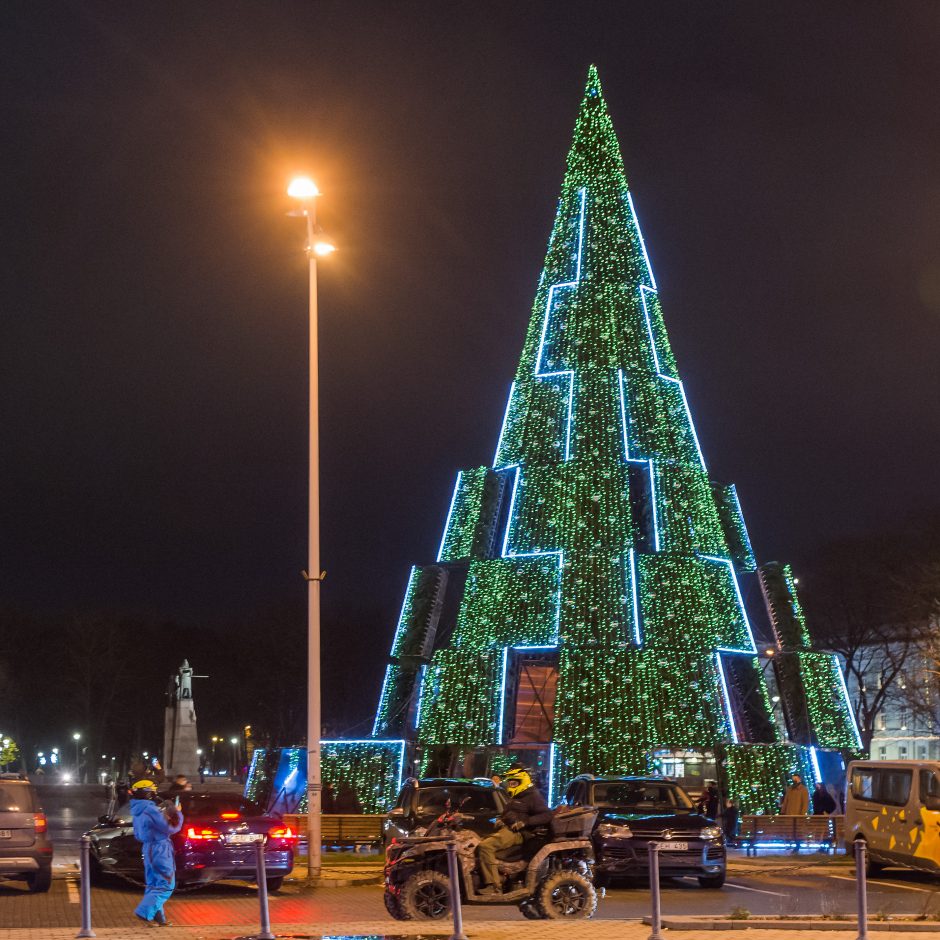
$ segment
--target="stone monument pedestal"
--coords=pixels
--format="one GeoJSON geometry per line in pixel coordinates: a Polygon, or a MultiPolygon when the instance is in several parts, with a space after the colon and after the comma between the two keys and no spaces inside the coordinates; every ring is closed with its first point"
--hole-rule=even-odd
{"type": "Polygon", "coordinates": [[[199,767],[197,728],[191,681],[193,676],[193,671],[185,659],[176,676],[172,677],[168,692],[165,713],[164,740],[164,771],[168,778],[182,774],[194,781],[198,779],[199,767]]]}

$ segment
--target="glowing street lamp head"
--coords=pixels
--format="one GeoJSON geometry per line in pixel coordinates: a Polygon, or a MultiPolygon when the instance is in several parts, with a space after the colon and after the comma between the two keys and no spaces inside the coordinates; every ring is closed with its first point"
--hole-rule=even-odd
{"type": "Polygon", "coordinates": [[[321,234],[317,236],[316,240],[312,243],[312,250],[318,257],[325,257],[336,251],[336,246],[328,239],[321,234]]]}
{"type": "Polygon", "coordinates": [[[287,193],[290,197],[302,201],[309,201],[319,195],[319,190],[313,181],[309,177],[301,176],[293,179],[288,186],[287,193]]]}

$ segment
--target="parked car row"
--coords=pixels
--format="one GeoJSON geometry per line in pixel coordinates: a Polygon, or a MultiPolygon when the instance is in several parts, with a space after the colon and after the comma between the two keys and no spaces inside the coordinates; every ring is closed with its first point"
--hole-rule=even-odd
{"type": "MultiPolygon", "coordinates": [[[[656,842],[661,877],[695,876],[702,888],[720,889],[725,881],[727,863],[724,833],[715,821],[697,810],[683,787],[665,778],[581,775],[571,781],[550,825],[503,858],[498,867],[505,884],[496,895],[482,891],[475,858],[476,845],[492,830],[508,799],[489,779],[432,778],[406,781],[384,823],[387,860],[385,871],[385,906],[397,919],[437,919],[449,912],[449,882],[444,852],[448,839],[457,839],[462,896],[465,903],[516,904],[526,918],[591,917],[596,907],[596,888],[617,879],[649,879],[649,844],[656,842]],[[570,827],[571,815],[580,811],[590,822],[579,832],[570,827]]],[[[853,761],[848,765],[845,822],[846,841],[861,839],[866,843],[868,874],[876,874],[891,864],[940,874],[940,763],[931,761],[853,761]]]]}
{"type": "MultiPolygon", "coordinates": [[[[266,880],[269,891],[278,891],[293,867],[297,833],[277,815],[269,814],[261,807],[238,793],[185,791],[179,797],[184,822],[180,831],[172,837],[175,854],[177,884],[182,888],[227,879],[255,882],[257,870],[255,842],[260,838],[264,841],[266,880]]],[[[93,882],[101,883],[108,875],[143,884],[143,864],[140,844],[134,836],[130,812],[100,817],[98,825],[88,832],[91,839],[91,876],[93,882]]]]}
{"type": "Polygon", "coordinates": [[[47,892],[51,886],[53,849],[48,830],[48,823],[35,789],[24,775],[4,773],[0,775],[0,880],[25,880],[30,893],[47,892]]]}
{"type": "MultiPolygon", "coordinates": [[[[287,875],[292,871],[298,834],[277,815],[270,814],[237,792],[186,792],[179,797],[185,824],[173,839],[178,884],[183,888],[227,879],[256,882],[256,839],[264,840],[266,880],[269,891],[278,891],[287,875]]],[[[53,847],[36,788],[21,774],[0,774],[0,880],[24,880],[30,892],[48,892],[52,878],[53,847]]],[[[128,805],[120,812],[99,818],[98,824],[89,830],[91,878],[95,884],[118,878],[140,885],[145,881],[141,845],[135,838],[128,805]]]]}

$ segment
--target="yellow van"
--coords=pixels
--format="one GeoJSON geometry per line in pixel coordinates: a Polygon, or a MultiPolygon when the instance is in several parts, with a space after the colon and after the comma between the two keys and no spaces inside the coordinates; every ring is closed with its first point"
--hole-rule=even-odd
{"type": "Polygon", "coordinates": [[[895,761],[852,761],[847,768],[848,785],[846,798],[845,825],[847,849],[858,833],[867,841],[869,873],[875,874],[885,866],[903,866],[936,873],[940,872],[940,761],[899,760],[895,761]]]}

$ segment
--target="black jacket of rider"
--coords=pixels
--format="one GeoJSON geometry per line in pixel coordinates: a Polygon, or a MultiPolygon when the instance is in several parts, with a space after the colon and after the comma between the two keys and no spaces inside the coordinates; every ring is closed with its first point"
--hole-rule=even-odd
{"type": "Polygon", "coordinates": [[[553,814],[542,795],[535,786],[530,786],[520,794],[511,798],[507,804],[501,816],[502,821],[510,826],[520,821],[527,827],[543,825],[551,821],[553,814]]]}

